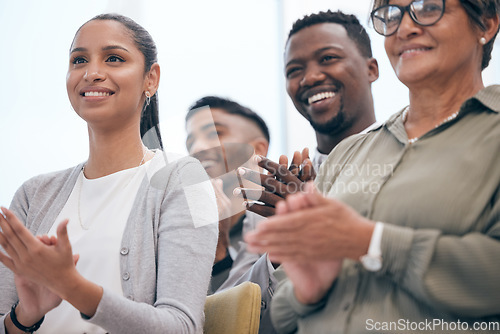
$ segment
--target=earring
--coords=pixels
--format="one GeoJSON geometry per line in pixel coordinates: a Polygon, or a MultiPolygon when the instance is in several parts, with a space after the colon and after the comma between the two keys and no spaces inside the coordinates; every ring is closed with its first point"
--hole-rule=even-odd
{"type": "Polygon", "coordinates": [[[145,93],[146,99],[146,105],[149,106],[151,98],[151,96],[149,92],[150,91],[146,91],[145,93]]]}
{"type": "Polygon", "coordinates": [[[481,45],[485,45],[487,42],[485,37],[481,37],[479,40],[479,42],[481,45]]]}

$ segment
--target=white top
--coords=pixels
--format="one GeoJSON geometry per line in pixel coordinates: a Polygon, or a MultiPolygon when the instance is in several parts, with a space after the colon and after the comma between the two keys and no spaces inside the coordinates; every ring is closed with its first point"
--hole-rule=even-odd
{"type": "MultiPolygon", "coordinates": [[[[144,178],[148,161],[143,166],[124,170],[96,179],[86,179],[82,170],[68,200],[47,235],[57,235],[56,231],[59,224],[65,218],[69,218],[68,231],[69,239],[72,246],[73,254],[81,254],[76,267],[79,273],[87,279],[117,294],[122,294],[121,277],[119,262],[122,236],[139,187],[144,178]]],[[[82,319],[78,310],[64,300],[58,307],[47,313],[44,321],[37,333],[105,333],[105,330],[82,319]]]]}

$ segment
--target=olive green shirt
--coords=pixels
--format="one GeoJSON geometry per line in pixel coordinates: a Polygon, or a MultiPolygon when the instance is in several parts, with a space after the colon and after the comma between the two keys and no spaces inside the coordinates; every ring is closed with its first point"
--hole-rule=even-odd
{"type": "Polygon", "coordinates": [[[441,332],[455,332],[466,327],[474,333],[473,326],[490,326],[491,332],[500,332],[500,91],[500,86],[489,86],[463,104],[457,117],[428,132],[414,143],[409,144],[400,112],[394,115],[384,124],[368,133],[349,137],[336,147],[322,166],[316,182],[318,188],[326,196],[339,199],[370,220],[385,222],[381,243],[383,266],[377,273],[366,271],[358,261],[344,260],[342,271],[325,298],[316,305],[303,305],[296,300],[291,282],[287,280],[283,281],[273,299],[271,315],[278,332],[319,333],[403,333],[428,331],[441,332]]]}

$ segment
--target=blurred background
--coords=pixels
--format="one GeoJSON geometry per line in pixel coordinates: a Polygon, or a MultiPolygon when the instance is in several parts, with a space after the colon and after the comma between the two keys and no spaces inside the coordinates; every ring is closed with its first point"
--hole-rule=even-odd
{"type": "MultiPolygon", "coordinates": [[[[285,90],[283,52],[287,34],[295,20],[308,14],[322,10],[339,10],[357,15],[371,37],[373,52],[379,63],[380,77],[373,85],[373,90],[377,120],[382,122],[408,103],[407,89],[396,78],[385,54],[382,37],[375,33],[368,22],[371,0],[317,0],[184,0],[88,0],[84,2],[23,0],[17,1],[0,0],[0,205],[8,206],[17,188],[27,179],[39,174],[68,168],[86,160],[88,153],[87,126],[73,111],[67,97],[65,82],[69,59],[69,48],[76,31],[83,23],[97,14],[115,12],[131,17],[150,32],[157,44],[161,69],[161,79],[159,91],[161,130],[166,150],[186,154],[184,118],[188,107],[196,100],[205,95],[217,95],[230,98],[253,109],[265,119],[271,131],[270,158],[276,160],[280,154],[289,154],[306,146],[315,149],[314,131],[294,108],[285,90]]],[[[500,83],[500,45],[498,37],[490,65],[482,74],[486,85],[500,83]]]]}

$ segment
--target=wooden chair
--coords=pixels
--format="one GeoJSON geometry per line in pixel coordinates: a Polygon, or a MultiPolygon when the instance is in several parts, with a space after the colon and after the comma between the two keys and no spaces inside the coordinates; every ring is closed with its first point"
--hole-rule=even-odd
{"type": "Polygon", "coordinates": [[[205,305],[205,317],[204,334],[257,334],[260,322],[261,292],[259,285],[249,282],[245,282],[237,286],[207,297],[205,305]]]}

